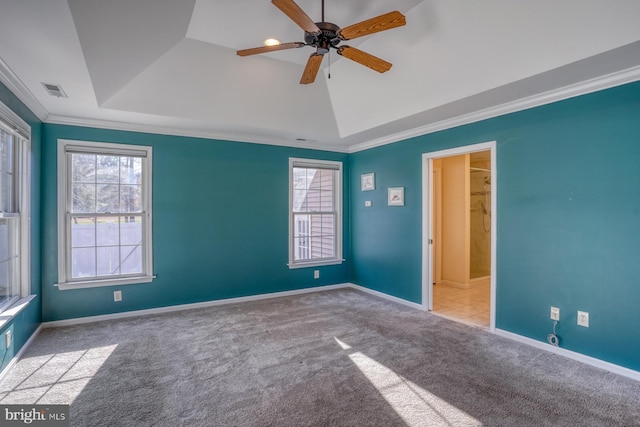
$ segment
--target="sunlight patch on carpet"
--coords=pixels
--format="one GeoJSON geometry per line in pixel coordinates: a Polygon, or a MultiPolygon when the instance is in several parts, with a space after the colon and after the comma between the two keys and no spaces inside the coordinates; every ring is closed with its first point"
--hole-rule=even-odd
{"type": "Polygon", "coordinates": [[[425,390],[419,386],[394,372],[390,369],[360,352],[356,352],[348,356],[380,393],[407,425],[412,427],[417,426],[482,426],[481,422],[440,398],[425,390]]]}
{"type": "Polygon", "coordinates": [[[351,349],[351,346],[350,346],[337,338],[338,337],[334,337],[335,341],[339,344],[342,349],[345,350],[351,349]]]}
{"type": "Polygon", "coordinates": [[[70,404],[76,399],[116,348],[117,344],[108,346],[91,348],[84,350],[51,354],[22,360],[20,365],[16,369],[24,372],[14,372],[3,384],[3,391],[7,393],[0,399],[1,404],[70,404]],[[23,379],[15,383],[11,383],[19,378],[23,379]]]}

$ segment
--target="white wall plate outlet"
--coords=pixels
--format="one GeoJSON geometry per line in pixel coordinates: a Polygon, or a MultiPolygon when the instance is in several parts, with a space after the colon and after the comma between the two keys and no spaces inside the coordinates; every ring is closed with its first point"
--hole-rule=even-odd
{"type": "Polygon", "coordinates": [[[314,279],[318,279],[319,278],[320,274],[319,270],[314,270],[314,279]]]}
{"type": "Polygon", "coordinates": [[[560,309],[557,307],[553,307],[553,305],[550,309],[550,318],[553,320],[559,321],[560,319],[560,309]]]}
{"type": "Polygon", "coordinates": [[[589,327],[589,312],[579,311],[577,313],[577,325],[585,327],[589,327]]]}
{"type": "Polygon", "coordinates": [[[114,291],[114,301],[117,302],[122,301],[122,291],[118,290],[119,291],[114,291]]]}

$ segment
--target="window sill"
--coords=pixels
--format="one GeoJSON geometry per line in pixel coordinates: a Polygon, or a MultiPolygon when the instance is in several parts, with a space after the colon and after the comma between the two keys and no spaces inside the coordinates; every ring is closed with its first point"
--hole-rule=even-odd
{"type": "Polygon", "coordinates": [[[26,308],[29,304],[37,295],[29,295],[28,297],[22,298],[18,300],[9,308],[0,313],[0,329],[2,329],[6,324],[14,319],[20,312],[26,308]]]}
{"type": "Polygon", "coordinates": [[[343,264],[342,263],[346,260],[342,259],[331,259],[333,260],[316,261],[312,262],[290,263],[288,265],[289,269],[309,268],[314,267],[343,264]]]}
{"type": "Polygon", "coordinates": [[[154,275],[152,276],[130,277],[126,278],[108,279],[89,281],[78,281],[55,284],[59,290],[68,290],[112,286],[133,284],[148,283],[152,282],[157,277],[154,275]]]}

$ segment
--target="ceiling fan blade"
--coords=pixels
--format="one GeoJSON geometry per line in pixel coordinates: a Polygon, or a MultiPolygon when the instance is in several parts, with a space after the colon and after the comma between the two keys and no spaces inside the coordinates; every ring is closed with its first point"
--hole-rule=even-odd
{"type": "Polygon", "coordinates": [[[404,15],[396,10],[361,22],[344,28],[338,31],[338,36],[343,40],[348,40],[386,30],[406,25],[406,20],[404,15]]]}
{"type": "Polygon", "coordinates": [[[292,0],[272,0],[272,4],[276,6],[300,27],[305,31],[311,33],[318,33],[321,31],[311,18],[292,0]]]}
{"type": "Polygon", "coordinates": [[[292,42],[290,43],[285,43],[277,45],[271,46],[264,46],[247,49],[239,50],[237,51],[237,55],[242,56],[246,56],[264,53],[282,50],[301,47],[305,46],[305,43],[299,42],[292,42]]]}
{"type": "Polygon", "coordinates": [[[314,82],[320,67],[323,57],[323,55],[316,53],[310,54],[310,56],[305,67],[303,74],[300,81],[300,84],[309,84],[314,82]]]}
{"type": "Polygon", "coordinates": [[[343,46],[337,49],[338,54],[370,68],[380,73],[383,73],[389,70],[392,66],[392,64],[377,57],[355,48],[348,46],[343,46]]]}

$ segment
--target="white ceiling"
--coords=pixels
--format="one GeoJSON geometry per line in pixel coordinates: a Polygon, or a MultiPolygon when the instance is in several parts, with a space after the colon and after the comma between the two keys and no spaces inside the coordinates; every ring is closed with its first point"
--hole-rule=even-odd
{"type": "MultiPolygon", "coordinates": [[[[502,0],[326,0],[325,19],[342,27],[397,9],[406,15],[406,26],[347,42],[394,64],[391,70],[383,75],[332,53],[329,79],[327,57],[314,85],[298,84],[311,47],[246,57],[236,56],[235,50],[259,46],[269,36],[285,42],[303,41],[303,31],[268,0],[2,0],[0,23],[0,79],[46,122],[75,124],[255,142],[351,151],[550,101],[578,93],[640,79],[640,3],[636,0],[550,0],[524,1],[502,0]],[[70,97],[58,99],[47,94],[41,82],[60,84],[70,97]]],[[[320,0],[296,0],[313,20],[321,21],[320,0]]]]}

